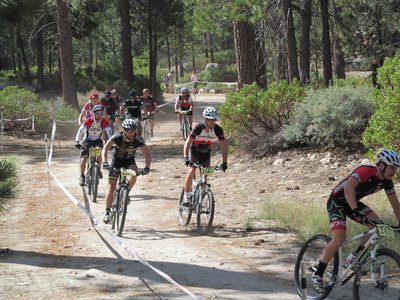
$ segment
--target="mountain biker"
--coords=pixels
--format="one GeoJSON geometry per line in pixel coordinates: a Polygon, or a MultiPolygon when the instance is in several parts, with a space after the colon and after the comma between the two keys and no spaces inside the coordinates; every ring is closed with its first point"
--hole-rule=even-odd
{"type": "Polygon", "coordinates": [[[110,90],[106,90],[105,92],[104,90],[104,97],[100,99],[99,103],[103,105],[104,106],[106,111],[109,118],[110,127],[114,133],[114,125],[115,119],[119,114],[119,103],[114,100],[115,99],[111,97],[112,94],[110,90]]]}
{"type": "MultiPolygon", "coordinates": [[[[143,175],[148,174],[150,170],[151,158],[150,153],[142,137],[136,133],[137,129],[137,123],[132,119],[127,119],[122,122],[122,131],[116,134],[109,139],[102,151],[103,162],[103,167],[108,168],[109,166],[108,181],[108,189],[106,195],[106,210],[103,222],[107,224],[110,222],[110,209],[112,202],[113,194],[116,187],[117,181],[120,173],[119,168],[127,168],[138,172],[138,168],[135,161],[135,156],[136,150],[140,148],[144,155],[146,160],[145,167],[143,170],[143,175]],[[113,151],[111,164],[108,166],[107,157],[108,152],[115,143],[115,146],[113,151]]],[[[136,181],[136,176],[128,176],[129,186],[129,191],[132,189],[136,181]]]]}
{"type": "MultiPolygon", "coordinates": [[[[111,92],[111,98],[114,99],[115,102],[118,103],[118,112],[120,115],[121,105],[123,101],[123,99],[117,95],[117,93],[116,89],[112,89],[111,92]]],[[[119,118],[115,118],[117,119],[115,120],[116,124],[120,125],[120,120],[119,118]]]]}
{"type": "Polygon", "coordinates": [[[121,109],[121,117],[132,118],[137,122],[137,130],[139,135],[142,135],[142,128],[141,124],[142,116],[142,109],[144,112],[146,116],[147,114],[147,110],[143,103],[142,99],[138,98],[136,90],[131,90],[128,94],[129,98],[125,100],[122,104],[121,109]],[[125,110],[126,109],[128,110],[126,114],[126,116],[124,116],[125,110]]]}
{"type": "Polygon", "coordinates": [[[184,147],[184,159],[185,163],[188,167],[188,172],[185,181],[185,189],[184,199],[182,205],[185,206],[189,206],[189,201],[192,182],[195,175],[196,168],[191,165],[194,163],[200,164],[205,167],[210,166],[211,152],[211,146],[215,140],[219,140],[221,148],[222,158],[222,163],[220,167],[224,172],[227,168],[227,160],[228,154],[226,142],[223,130],[216,122],[219,117],[217,111],[214,107],[206,107],[203,112],[204,120],[196,125],[186,140],[184,147]]]}
{"type": "Polygon", "coordinates": [[[155,99],[152,95],[149,94],[149,90],[150,89],[147,88],[143,89],[143,95],[141,98],[145,106],[148,113],[148,117],[150,122],[151,132],[151,136],[153,136],[154,123],[155,117],[155,111],[156,113],[158,107],[157,103],[155,99]]]}
{"type": "Polygon", "coordinates": [[[94,116],[93,109],[93,107],[100,103],[98,103],[98,94],[94,92],[89,95],[90,100],[86,103],[85,104],[83,107],[78,120],[78,125],[81,125],[83,121],[93,116],[94,116]]]}
{"type": "Polygon", "coordinates": [[[197,75],[195,74],[195,70],[192,71],[191,80],[193,84],[193,93],[196,94],[197,94],[197,75]]]}
{"type": "MultiPolygon", "coordinates": [[[[370,219],[375,221],[379,220],[378,215],[370,208],[359,200],[360,199],[379,190],[384,189],[396,217],[400,225],[400,203],[394,189],[394,185],[392,179],[400,165],[400,158],[399,154],[391,150],[382,149],[378,156],[377,166],[363,165],[354,170],[351,174],[339,183],[332,191],[327,203],[327,208],[330,221],[330,227],[332,234],[332,239],[326,246],[324,250],[317,269],[312,275],[313,287],[318,293],[323,293],[324,289],[322,277],[327,265],[333,256],[346,239],[346,216],[359,223],[372,228],[372,226],[366,223],[366,219],[370,219]]],[[[369,236],[366,236],[361,242],[360,246],[352,255],[355,257],[363,248],[369,236]]]]}
{"type": "MultiPolygon", "coordinates": [[[[93,107],[94,116],[89,118],[85,120],[78,130],[75,140],[75,147],[81,150],[80,154],[81,158],[80,163],[80,168],[81,174],[79,182],[81,186],[85,186],[85,174],[86,163],[88,156],[90,147],[103,147],[103,142],[101,138],[101,134],[105,131],[110,139],[112,132],[108,121],[103,115],[104,107],[99,104],[93,107]],[[83,133],[86,133],[82,144],[80,144],[80,139],[83,133]]],[[[99,178],[102,179],[102,174],[103,173],[99,172],[99,178]]],[[[101,158],[99,155],[98,160],[101,165],[101,158]]]]}
{"type": "MultiPolygon", "coordinates": [[[[178,95],[175,102],[175,111],[179,113],[179,110],[186,111],[188,111],[187,116],[188,114],[189,124],[190,130],[192,130],[193,116],[193,100],[189,93],[189,90],[185,87],[184,86],[181,90],[181,94],[178,95]]],[[[182,115],[178,113],[178,119],[180,126],[180,130],[182,130],[182,115]]]]}

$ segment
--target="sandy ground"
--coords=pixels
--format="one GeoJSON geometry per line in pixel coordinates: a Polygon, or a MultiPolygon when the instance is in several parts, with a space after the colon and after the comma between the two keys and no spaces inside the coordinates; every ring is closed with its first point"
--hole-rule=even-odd
{"type": "MultiPolygon", "coordinates": [[[[218,172],[210,179],[216,200],[216,212],[212,232],[204,237],[197,233],[194,220],[186,227],[180,226],[178,216],[178,200],[186,172],[183,160],[183,143],[172,105],[167,105],[158,111],[154,138],[148,143],[153,160],[150,175],[140,177],[131,193],[133,200],[130,205],[123,235],[120,239],[131,251],[154,267],[169,275],[178,283],[202,299],[298,299],[293,282],[293,269],[300,243],[283,228],[256,222],[252,231],[246,231],[245,222],[255,216],[266,194],[270,197],[294,197],[312,193],[324,203],[332,186],[328,179],[332,172],[328,170],[322,175],[318,175],[316,169],[306,162],[301,167],[295,161],[305,153],[282,154],[256,161],[232,155],[229,159],[229,167],[226,173],[218,172]],[[279,157],[284,158],[285,166],[271,164],[279,157]],[[311,179],[317,176],[325,183],[314,184],[311,179]]],[[[70,201],[54,180],[50,180],[52,221],[54,225],[50,224],[48,179],[45,164],[44,140],[23,139],[7,136],[2,157],[14,154],[18,156],[20,165],[19,176],[21,184],[20,194],[0,216],[0,299],[192,299],[182,289],[170,283],[149,267],[141,263],[124,249],[99,226],[93,226],[88,216],[70,201]]],[[[73,139],[63,140],[57,136],[51,170],[68,191],[98,219],[102,220],[105,206],[104,201],[107,179],[100,182],[98,203],[92,203],[78,184],[78,151],[73,148],[73,139]]],[[[203,107],[223,102],[224,95],[196,95],[195,121],[200,121],[203,107]]],[[[334,291],[329,299],[351,299],[351,292],[340,292],[334,291]]],[[[338,176],[347,174],[353,167],[350,163],[346,170],[335,171],[338,176]]],[[[139,150],[137,157],[139,167],[144,167],[143,156],[139,150]]],[[[218,152],[213,155],[213,163],[221,163],[221,156],[218,152]]]]}

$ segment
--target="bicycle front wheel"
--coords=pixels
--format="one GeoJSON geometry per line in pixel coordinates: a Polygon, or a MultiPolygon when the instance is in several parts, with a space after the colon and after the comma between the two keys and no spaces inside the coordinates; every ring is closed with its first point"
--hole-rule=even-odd
{"type": "Polygon", "coordinates": [[[144,133],[144,138],[145,142],[146,142],[150,141],[151,137],[151,130],[150,125],[148,120],[144,121],[143,131],[144,133]]]}
{"type": "Polygon", "coordinates": [[[323,277],[325,286],[325,293],[319,293],[313,289],[312,280],[311,281],[312,275],[317,268],[325,246],[330,242],[331,238],[323,234],[317,234],[305,242],[299,253],[296,261],[294,273],[296,290],[300,297],[302,296],[301,264],[305,262],[306,275],[305,273],[306,278],[307,296],[313,299],[323,299],[327,297],[331,291],[333,287],[327,284],[332,281],[333,277],[337,275],[338,271],[338,256],[337,252],[327,266],[323,277]]]}
{"type": "Polygon", "coordinates": [[[96,202],[97,201],[97,197],[99,180],[98,173],[99,175],[99,166],[96,165],[92,167],[92,169],[91,184],[91,196],[92,202],[96,202]]]}
{"type": "Polygon", "coordinates": [[[183,139],[186,140],[189,134],[189,127],[188,118],[187,116],[183,116],[182,121],[182,131],[183,139]]]}
{"type": "Polygon", "coordinates": [[[387,299],[400,300],[400,255],[391,249],[381,248],[377,252],[373,268],[371,268],[372,262],[371,256],[366,257],[357,271],[353,287],[353,296],[355,300],[374,299],[387,299]],[[374,281],[371,272],[374,268],[375,277],[374,281]]]}
{"type": "Polygon", "coordinates": [[[182,205],[184,198],[184,189],[183,187],[181,194],[179,204],[179,216],[180,224],[183,226],[185,226],[189,224],[191,218],[192,212],[189,207],[186,207],[182,206],[182,205]]]}
{"type": "Polygon", "coordinates": [[[117,236],[121,236],[123,230],[126,217],[128,201],[128,196],[129,198],[128,192],[129,192],[127,188],[126,187],[122,187],[119,192],[118,198],[116,203],[115,226],[115,232],[117,236]]]}
{"type": "Polygon", "coordinates": [[[198,203],[197,220],[197,225],[198,231],[202,234],[207,234],[211,229],[214,216],[214,198],[213,194],[211,190],[202,190],[200,194],[199,205],[198,203]]]}
{"type": "Polygon", "coordinates": [[[92,189],[92,167],[90,164],[87,168],[86,173],[86,179],[85,177],[86,185],[86,189],[87,195],[91,195],[92,189]]]}

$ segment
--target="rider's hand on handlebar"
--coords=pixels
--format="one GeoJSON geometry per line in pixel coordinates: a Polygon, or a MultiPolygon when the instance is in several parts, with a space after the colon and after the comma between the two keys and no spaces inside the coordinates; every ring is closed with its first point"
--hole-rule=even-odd
{"type": "Polygon", "coordinates": [[[187,167],[188,166],[192,163],[191,162],[190,159],[188,157],[184,157],[184,161],[187,167]]]}
{"type": "Polygon", "coordinates": [[[103,162],[103,169],[107,169],[108,170],[109,169],[109,165],[108,162],[103,162]]]}
{"type": "Polygon", "coordinates": [[[221,170],[225,172],[228,167],[226,162],[224,162],[219,166],[221,170]]]}
{"type": "Polygon", "coordinates": [[[142,175],[147,175],[150,171],[151,170],[147,167],[145,167],[142,171],[142,175]]]}
{"type": "Polygon", "coordinates": [[[76,140],[75,145],[75,147],[79,149],[81,149],[82,146],[81,145],[78,140],[77,142],[76,140]]]}
{"type": "Polygon", "coordinates": [[[352,214],[354,219],[357,220],[363,224],[365,224],[367,221],[367,217],[362,213],[361,212],[359,207],[357,207],[352,210],[352,214]]]}

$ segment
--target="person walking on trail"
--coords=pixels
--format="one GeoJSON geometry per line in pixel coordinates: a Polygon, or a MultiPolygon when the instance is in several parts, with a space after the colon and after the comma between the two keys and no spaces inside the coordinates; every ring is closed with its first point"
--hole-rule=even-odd
{"type": "Polygon", "coordinates": [[[175,93],[175,88],[174,90],[175,82],[175,72],[172,68],[169,73],[167,75],[168,79],[169,77],[170,88],[170,92],[171,94],[175,93]]]}
{"type": "MultiPolygon", "coordinates": [[[[372,225],[366,224],[366,219],[380,222],[377,214],[360,200],[364,197],[384,189],[400,227],[400,203],[394,189],[392,178],[397,174],[397,170],[400,166],[400,158],[399,154],[391,150],[382,149],[377,158],[378,160],[376,166],[367,165],[363,165],[354,170],[351,174],[339,183],[332,191],[327,203],[327,208],[330,221],[330,227],[332,234],[332,240],[326,245],[316,271],[312,275],[313,288],[319,293],[323,293],[325,291],[323,279],[322,277],[327,265],[346,239],[346,216],[354,221],[372,229],[372,225]]],[[[360,245],[357,250],[349,255],[348,259],[352,262],[363,249],[369,235],[362,240],[360,245]]]]}
{"type": "Polygon", "coordinates": [[[114,124],[115,120],[119,115],[119,104],[111,96],[112,94],[110,90],[106,90],[104,93],[104,97],[100,99],[99,103],[104,106],[108,116],[110,125],[113,132],[114,132],[114,124]]]}
{"type": "Polygon", "coordinates": [[[163,81],[164,93],[169,93],[169,79],[167,75],[165,74],[164,73],[163,81]]]}
{"type": "Polygon", "coordinates": [[[177,112],[182,111],[188,111],[187,116],[188,114],[189,124],[190,130],[192,130],[193,116],[193,105],[194,103],[192,98],[189,93],[189,90],[185,87],[181,89],[181,94],[178,95],[175,101],[175,110],[178,114],[178,119],[180,126],[180,130],[182,130],[182,115],[177,112]]]}
{"type": "Polygon", "coordinates": [[[139,135],[142,135],[142,128],[141,124],[142,118],[142,111],[143,109],[145,116],[148,113],[146,108],[141,98],[137,97],[137,93],[136,90],[131,90],[128,95],[129,98],[125,100],[122,104],[121,109],[121,117],[122,119],[127,118],[133,118],[137,123],[138,130],[137,128],[137,130],[139,135]],[[127,108],[127,111],[126,116],[124,115],[127,108]]]}
{"type": "MultiPolygon", "coordinates": [[[[132,119],[127,119],[122,122],[122,131],[116,134],[110,139],[108,141],[102,151],[103,162],[103,168],[109,169],[108,176],[108,187],[105,200],[105,214],[103,220],[107,225],[110,221],[110,209],[112,202],[113,194],[115,190],[118,178],[120,174],[120,168],[125,168],[138,171],[138,167],[135,160],[135,156],[136,150],[140,148],[145,157],[145,167],[142,174],[145,175],[150,172],[151,156],[148,148],[145,143],[143,137],[137,134],[137,123],[132,119]],[[115,145],[112,156],[111,164],[109,165],[107,161],[108,153],[113,145],[115,145]]],[[[128,176],[129,186],[129,191],[131,190],[136,182],[137,176],[128,176]]]]}
{"type": "Polygon", "coordinates": [[[78,125],[80,126],[83,122],[85,120],[93,116],[94,116],[93,109],[93,107],[97,105],[99,101],[98,94],[94,92],[89,95],[89,101],[86,103],[85,104],[82,109],[78,120],[78,125]]]}
{"type": "Polygon", "coordinates": [[[218,140],[221,146],[222,160],[220,167],[224,172],[227,168],[227,164],[228,152],[225,138],[223,130],[216,122],[219,117],[217,111],[214,107],[206,107],[203,112],[204,120],[196,125],[186,140],[184,147],[184,161],[188,168],[188,172],[185,181],[183,206],[189,206],[190,193],[192,182],[196,172],[196,168],[192,166],[195,163],[206,167],[210,166],[211,156],[211,147],[214,141],[218,140]]]}
{"type": "MultiPolygon", "coordinates": [[[[94,116],[89,118],[85,120],[78,130],[75,140],[75,147],[81,150],[80,153],[81,158],[80,163],[80,171],[81,173],[79,183],[81,186],[85,186],[85,173],[86,163],[88,156],[89,152],[89,148],[96,147],[103,148],[103,141],[101,138],[102,133],[106,132],[109,138],[113,135],[108,120],[103,116],[104,107],[99,104],[93,107],[94,116]],[[80,139],[83,134],[86,134],[81,145],[80,143],[80,139]]],[[[102,179],[102,174],[103,173],[99,172],[99,178],[102,179]]],[[[98,158],[100,165],[101,163],[101,155],[98,158]]]]}
{"type": "Polygon", "coordinates": [[[155,99],[150,93],[148,88],[145,88],[143,91],[143,95],[141,98],[148,113],[148,117],[150,122],[151,132],[151,136],[153,136],[153,132],[155,121],[155,112],[157,111],[158,107],[157,103],[155,99]]]}
{"type": "Polygon", "coordinates": [[[191,79],[193,86],[193,93],[196,94],[197,94],[197,75],[195,74],[195,70],[192,71],[191,79]]]}

